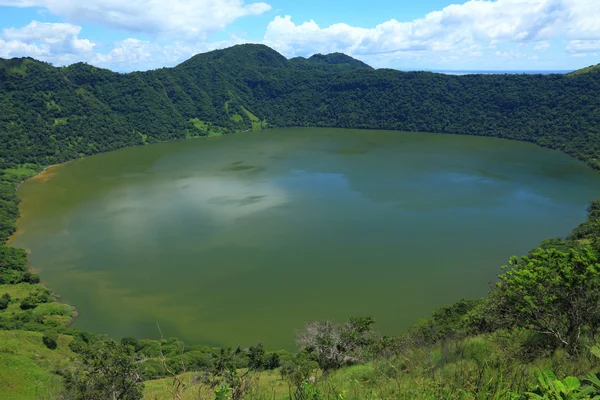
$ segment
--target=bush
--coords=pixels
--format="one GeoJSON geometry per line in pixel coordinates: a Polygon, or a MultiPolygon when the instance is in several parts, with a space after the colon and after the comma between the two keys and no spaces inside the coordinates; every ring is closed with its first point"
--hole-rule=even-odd
{"type": "Polygon", "coordinates": [[[27,297],[21,302],[20,307],[23,310],[27,310],[32,309],[38,306],[39,300],[35,297],[31,295],[27,297]]]}
{"type": "Polygon", "coordinates": [[[11,297],[8,293],[6,293],[1,297],[0,298],[0,311],[6,309],[10,303],[11,297]]]}
{"type": "Polygon", "coordinates": [[[58,334],[55,332],[45,332],[43,336],[42,340],[46,347],[51,350],[55,350],[58,346],[58,334]]]}

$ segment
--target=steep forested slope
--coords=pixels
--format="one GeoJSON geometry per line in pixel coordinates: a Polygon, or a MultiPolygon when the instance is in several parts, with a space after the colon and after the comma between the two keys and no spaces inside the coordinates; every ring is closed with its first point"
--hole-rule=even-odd
{"type": "Polygon", "coordinates": [[[223,133],[251,128],[253,122],[273,126],[328,126],[408,130],[496,136],[527,141],[562,150],[587,162],[595,168],[600,167],[596,155],[600,149],[600,70],[576,75],[480,75],[452,76],[423,72],[403,72],[392,70],[376,70],[343,54],[317,55],[308,59],[296,58],[289,60],[263,45],[241,45],[198,55],[174,68],[127,74],[120,74],[83,64],[60,68],[29,59],[0,60],[0,156],[3,167],[29,162],[47,164],[124,146],[206,134],[212,129],[223,133]]]}

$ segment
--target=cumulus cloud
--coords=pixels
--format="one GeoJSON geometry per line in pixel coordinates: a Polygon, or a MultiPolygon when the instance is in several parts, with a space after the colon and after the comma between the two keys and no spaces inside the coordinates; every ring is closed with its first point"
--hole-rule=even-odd
{"type": "Polygon", "coordinates": [[[82,39],[78,37],[82,27],[64,23],[45,23],[33,21],[29,25],[19,28],[8,28],[3,30],[0,36],[0,56],[5,57],[23,56],[26,55],[44,59],[57,57],[67,62],[72,59],[77,59],[77,56],[82,55],[89,54],[93,51],[96,44],[87,39],[82,39]]]}
{"type": "Polygon", "coordinates": [[[33,21],[26,26],[18,28],[7,28],[0,32],[0,57],[7,58],[29,56],[61,66],[82,61],[101,67],[122,71],[142,70],[158,68],[179,63],[196,54],[245,42],[244,40],[234,36],[224,41],[191,43],[186,41],[178,42],[159,43],[135,38],[129,38],[102,46],[87,39],[83,39],[79,37],[82,27],[66,23],[45,23],[33,21]]]}
{"type": "Polygon", "coordinates": [[[600,39],[600,8],[597,0],[565,0],[569,8],[569,14],[568,19],[569,23],[567,27],[567,35],[570,39],[577,40],[595,40],[600,39]]]}
{"type": "Polygon", "coordinates": [[[176,37],[180,39],[204,39],[242,17],[252,15],[258,15],[270,10],[271,6],[263,2],[256,2],[247,4],[242,0],[172,0],[168,1],[128,0],[0,0],[0,6],[31,7],[39,7],[47,10],[52,14],[66,18],[76,24],[93,23],[134,32],[140,32],[167,37],[176,37]]]}
{"type": "Polygon", "coordinates": [[[5,58],[10,58],[20,56],[27,56],[39,58],[44,55],[45,52],[36,45],[34,44],[28,44],[18,41],[8,41],[0,38],[0,57],[5,58]]]}
{"type": "Polygon", "coordinates": [[[540,48],[548,47],[548,41],[568,32],[571,37],[586,35],[600,38],[600,7],[591,6],[592,0],[504,0],[490,1],[470,0],[463,4],[455,4],[430,13],[423,18],[408,22],[401,22],[393,19],[368,29],[341,24],[321,28],[313,20],[296,25],[289,16],[275,18],[266,29],[265,42],[289,55],[306,55],[310,53],[328,51],[341,51],[357,55],[369,55],[400,52],[429,51],[440,52],[466,49],[471,52],[499,42],[538,43],[540,48]]]}
{"type": "Polygon", "coordinates": [[[172,66],[188,59],[192,56],[196,54],[247,42],[237,37],[233,36],[229,39],[224,41],[212,42],[206,42],[190,44],[189,42],[176,42],[165,44],[159,44],[134,38],[130,38],[114,43],[109,51],[105,53],[97,53],[86,61],[96,66],[113,69],[120,71],[127,71],[143,69],[154,69],[166,66],[172,66]]]}
{"type": "Polygon", "coordinates": [[[595,53],[600,52],[600,40],[573,40],[568,43],[566,50],[570,53],[573,54],[580,54],[595,53]]]}
{"type": "MultiPolygon", "coordinates": [[[[522,68],[534,65],[529,61],[540,60],[534,67],[540,67],[554,55],[553,67],[557,67],[556,53],[560,48],[570,55],[587,56],[600,52],[600,9],[596,0],[469,0],[461,4],[453,4],[412,21],[387,20],[374,27],[353,26],[343,23],[320,27],[316,21],[295,22],[291,16],[276,16],[267,26],[263,38],[258,41],[274,48],[289,57],[308,56],[317,53],[343,52],[361,59],[376,67],[450,67],[474,65],[490,68],[522,68]]],[[[85,55],[81,59],[100,66],[121,70],[146,69],[173,65],[201,52],[245,42],[237,36],[221,42],[208,42],[206,38],[242,16],[262,14],[271,8],[267,3],[248,0],[173,0],[167,3],[156,0],[132,0],[128,2],[113,0],[0,0],[0,5],[36,7],[78,23],[93,22],[108,26],[157,35],[160,40],[144,41],[133,37],[113,44],[107,49],[78,37],[81,28],[77,25],[37,23],[32,27],[5,30],[0,39],[0,55],[23,53],[36,57],[41,54],[58,63],[67,63],[73,54],[85,55]],[[38,34],[38,39],[30,40],[28,30],[38,34]],[[46,28],[48,34],[40,34],[46,28]],[[98,53],[89,55],[92,49],[98,53]]]]}

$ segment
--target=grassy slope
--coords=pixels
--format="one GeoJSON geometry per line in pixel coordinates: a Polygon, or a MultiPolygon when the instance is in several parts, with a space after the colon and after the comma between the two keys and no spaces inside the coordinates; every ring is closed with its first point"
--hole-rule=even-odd
{"type": "Polygon", "coordinates": [[[588,67],[577,70],[570,73],[568,74],[571,75],[578,75],[587,73],[600,71],[600,64],[596,64],[598,65],[593,65],[588,67]]]}
{"type": "MultiPolygon", "coordinates": [[[[71,323],[76,314],[75,307],[68,304],[53,301],[45,303],[41,303],[31,311],[33,317],[42,320],[47,327],[66,327],[71,323]]],[[[8,284],[0,285],[0,295],[7,293],[11,296],[11,302],[6,310],[0,312],[0,318],[8,314],[19,315],[24,315],[27,311],[21,310],[20,305],[21,301],[30,295],[34,295],[48,291],[43,285],[39,284],[20,283],[15,285],[8,284]]]]}
{"type": "Polygon", "coordinates": [[[43,334],[39,332],[19,331],[0,331],[0,399],[22,400],[37,399],[47,395],[55,389],[60,388],[61,379],[53,372],[72,361],[74,355],[68,347],[71,337],[62,335],[59,336],[59,344],[57,350],[49,350],[42,342],[43,334]]]}
{"type": "MultiPolygon", "coordinates": [[[[588,370],[594,366],[583,362],[572,364],[564,353],[558,352],[528,364],[508,364],[501,358],[507,354],[497,347],[497,341],[488,336],[478,336],[459,342],[448,342],[443,350],[439,345],[428,349],[413,349],[400,358],[392,359],[382,359],[366,364],[342,368],[325,377],[318,377],[316,387],[320,398],[352,400],[377,399],[429,399],[433,400],[449,398],[458,399],[515,399],[516,393],[520,393],[536,384],[539,371],[553,368],[561,376],[588,370]],[[507,385],[505,381],[514,382],[513,386],[507,385]]],[[[257,388],[249,398],[257,399],[289,400],[292,389],[286,380],[281,379],[280,372],[276,370],[256,373],[253,381],[257,388]]],[[[173,398],[171,391],[173,380],[167,378],[146,382],[145,400],[168,400],[173,398]]],[[[206,387],[191,383],[183,393],[184,400],[212,399],[212,394],[206,387]]],[[[194,374],[189,373],[182,376],[184,383],[194,382],[194,374]]]]}
{"type": "MultiPolygon", "coordinates": [[[[516,379],[511,374],[517,374],[533,384],[539,371],[550,368],[565,369],[567,359],[560,353],[528,365],[524,369],[502,372],[496,367],[486,368],[487,363],[492,363],[501,353],[489,337],[482,336],[468,339],[455,347],[451,346],[443,351],[438,346],[406,355],[406,360],[379,360],[374,363],[343,368],[318,381],[317,388],[324,398],[363,399],[437,399],[449,396],[459,399],[480,398],[474,394],[476,390],[493,392],[495,388],[494,382],[503,379],[516,379]],[[478,377],[484,377],[485,382],[477,383],[478,377]]],[[[22,331],[0,331],[0,400],[31,400],[43,398],[61,388],[61,378],[54,372],[72,361],[75,355],[68,347],[71,336],[59,336],[59,347],[55,350],[46,349],[42,341],[42,333],[22,331]]],[[[282,380],[279,370],[254,373],[252,380],[258,389],[252,398],[282,400],[290,398],[290,388],[286,380],[282,380]]],[[[146,382],[144,400],[169,400],[173,398],[171,392],[173,381],[170,377],[146,382]]],[[[209,399],[214,396],[208,387],[196,384],[197,373],[187,373],[180,376],[185,383],[192,382],[183,393],[186,400],[209,399]]],[[[495,399],[513,398],[509,392],[493,394],[495,399]]],[[[564,375],[575,371],[565,370],[564,375]]],[[[582,367],[588,369],[588,364],[582,367]]]]}

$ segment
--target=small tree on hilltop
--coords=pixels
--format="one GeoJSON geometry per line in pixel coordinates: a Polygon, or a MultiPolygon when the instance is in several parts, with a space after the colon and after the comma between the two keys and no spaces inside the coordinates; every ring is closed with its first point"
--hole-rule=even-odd
{"type": "Polygon", "coordinates": [[[595,333],[600,322],[600,266],[597,254],[588,245],[564,251],[551,248],[535,250],[523,258],[513,257],[509,260],[510,269],[499,276],[499,281],[490,298],[505,319],[511,321],[515,325],[550,335],[561,345],[574,355],[578,352],[579,339],[585,328],[595,333]]]}

